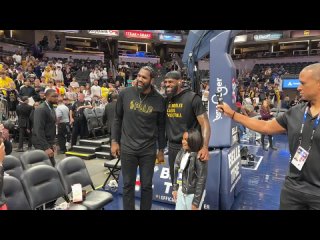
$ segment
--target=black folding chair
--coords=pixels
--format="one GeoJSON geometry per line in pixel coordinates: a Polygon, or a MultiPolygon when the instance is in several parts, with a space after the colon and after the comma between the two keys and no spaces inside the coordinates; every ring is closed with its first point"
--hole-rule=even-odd
{"type": "Polygon", "coordinates": [[[105,186],[108,182],[111,176],[118,182],[119,177],[121,168],[121,163],[120,158],[116,158],[116,159],[105,161],[104,166],[109,170],[109,174],[103,185],[103,188],[105,188],[105,186]]]}

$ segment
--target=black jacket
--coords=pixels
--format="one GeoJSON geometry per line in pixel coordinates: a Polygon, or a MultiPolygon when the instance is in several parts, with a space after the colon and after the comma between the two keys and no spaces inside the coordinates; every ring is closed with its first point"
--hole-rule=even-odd
{"type": "MultiPolygon", "coordinates": [[[[194,196],[192,204],[198,208],[205,188],[207,175],[207,161],[201,161],[197,159],[197,152],[191,152],[189,156],[188,162],[184,169],[182,176],[182,192],[185,194],[194,194],[194,196]]],[[[178,170],[179,170],[182,158],[185,152],[182,148],[178,153],[175,160],[174,169],[174,178],[173,191],[177,191],[179,187],[177,183],[178,170]]]]}
{"type": "Polygon", "coordinates": [[[55,144],[56,128],[56,120],[55,111],[51,105],[50,108],[49,108],[46,102],[45,102],[41,104],[39,108],[35,109],[34,114],[34,120],[32,142],[35,148],[37,149],[46,150],[50,148],[55,144]]]}
{"type": "Polygon", "coordinates": [[[0,207],[4,204],[6,203],[3,192],[3,183],[4,175],[4,171],[2,166],[0,166],[0,207]]]}
{"type": "Polygon", "coordinates": [[[116,101],[112,101],[114,102],[108,103],[105,107],[105,109],[103,117],[103,123],[108,125],[107,126],[108,132],[111,133],[111,131],[113,123],[115,112],[116,101]]]}
{"type": "Polygon", "coordinates": [[[25,128],[30,129],[30,115],[33,108],[29,105],[25,103],[22,103],[18,105],[16,110],[18,118],[18,127],[22,127],[25,128]]]}

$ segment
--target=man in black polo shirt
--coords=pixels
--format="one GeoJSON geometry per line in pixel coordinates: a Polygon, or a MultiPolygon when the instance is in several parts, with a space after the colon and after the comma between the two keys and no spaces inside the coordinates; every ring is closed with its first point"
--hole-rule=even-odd
{"type": "Polygon", "coordinates": [[[171,71],[166,74],[164,82],[165,86],[165,92],[167,97],[166,108],[166,133],[169,143],[169,161],[171,181],[173,182],[174,176],[174,165],[175,159],[182,146],[182,137],[184,132],[192,128],[201,130],[203,141],[203,145],[197,156],[202,160],[209,160],[208,146],[211,133],[210,125],[205,107],[202,103],[201,97],[195,93],[188,87],[182,87],[182,78],[180,72],[176,71],[171,71]]]}
{"type": "Polygon", "coordinates": [[[69,113],[70,121],[70,125],[73,125],[72,130],[71,141],[71,145],[73,146],[77,144],[77,139],[80,134],[80,139],[82,139],[88,136],[89,135],[88,130],[87,121],[84,114],[84,108],[88,108],[92,109],[93,107],[89,101],[85,101],[85,97],[83,93],[79,93],[78,96],[78,100],[72,105],[70,110],[69,113]]]}
{"type": "Polygon", "coordinates": [[[165,106],[164,99],[154,88],[151,84],[151,82],[155,75],[154,70],[150,67],[146,66],[141,68],[137,76],[137,86],[124,89],[120,93],[115,108],[115,114],[111,136],[112,143],[111,148],[112,155],[121,157],[121,162],[123,177],[123,206],[125,210],[135,210],[135,186],[137,167],[139,166],[141,186],[141,195],[140,210],[150,210],[152,205],[152,181],[156,157],[160,161],[164,160],[163,150],[165,146],[165,128],[164,124],[165,118],[165,106]],[[158,155],[156,153],[158,147],[158,155]]]}
{"type": "Polygon", "coordinates": [[[300,84],[297,89],[305,102],[299,104],[293,107],[283,114],[275,119],[267,121],[253,119],[237,113],[233,110],[225,103],[217,106],[219,110],[224,110],[224,114],[254,131],[269,135],[288,132],[289,147],[291,158],[291,164],[282,189],[280,199],[280,209],[285,210],[293,210],[320,209],[320,149],[319,145],[320,137],[320,132],[319,128],[320,120],[320,62],[306,67],[299,74],[300,84]]]}

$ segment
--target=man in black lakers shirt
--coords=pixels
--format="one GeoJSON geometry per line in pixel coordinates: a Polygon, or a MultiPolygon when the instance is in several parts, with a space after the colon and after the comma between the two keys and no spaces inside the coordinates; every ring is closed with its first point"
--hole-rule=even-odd
{"type": "Polygon", "coordinates": [[[113,128],[111,132],[111,151],[114,156],[120,156],[123,176],[123,206],[125,210],[135,210],[135,186],[137,167],[139,166],[141,186],[141,195],[140,210],[150,210],[152,203],[152,181],[156,157],[160,161],[164,160],[163,150],[165,146],[165,103],[164,99],[154,88],[151,84],[151,82],[155,75],[154,71],[151,67],[145,66],[140,69],[137,78],[137,86],[126,88],[120,92],[115,108],[115,117],[113,123],[113,128]]]}
{"type": "Polygon", "coordinates": [[[203,141],[203,145],[201,149],[198,153],[198,157],[202,160],[209,160],[209,156],[208,147],[211,131],[210,125],[205,107],[202,103],[201,97],[195,93],[189,88],[182,88],[182,80],[180,72],[176,71],[171,71],[166,74],[164,82],[165,86],[165,92],[167,97],[166,108],[166,133],[169,143],[169,161],[171,181],[173,181],[174,169],[174,164],[176,156],[182,146],[182,137],[184,132],[192,128],[201,130],[203,141]]]}

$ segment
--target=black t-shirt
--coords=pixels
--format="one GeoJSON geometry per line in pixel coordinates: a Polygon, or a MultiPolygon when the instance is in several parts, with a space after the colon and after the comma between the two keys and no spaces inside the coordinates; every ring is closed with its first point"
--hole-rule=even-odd
{"type": "Polygon", "coordinates": [[[86,106],[91,105],[91,103],[87,101],[81,102],[77,101],[72,105],[71,110],[73,111],[74,115],[75,118],[79,118],[80,119],[84,118],[84,109],[86,108],[82,108],[78,111],[77,112],[77,108],[81,106],[86,106]]]}
{"type": "Polygon", "coordinates": [[[121,151],[132,153],[138,153],[136,152],[144,153],[149,150],[156,151],[156,143],[158,139],[158,149],[163,149],[165,146],[165,102],[163,97],[153,88],[151,92],[147,95],[137,93],[136,87],[130,87],[121,91],[118,98],[115,108],[115,115],[113,123],[113,127],[111,132],[112,138],[118,142],[121,137],[121,151]]]}
{"type": "Polygon", "coordinates": [[[172,98],[170,101],[167,98],[166,107],[166,131],[167,137],[170,143],[181,144],[183,134],[187,129],[195,128],[200,130],[200,126],[197,120],[197,116],[198,116],[206,112],[204,105],[202,104],[202,100],[200,96],[191,91],[192,90],[187,89],[182,91],[182,92],[172,98]]]}
{"type": "MultiPolygon", "coordinates": [[[[320,126],[318,126],[315,132],[313,140],[311,149],[308,157],[301,171],[300,171],[291,163],[289,167],[289,171],[285,181],[286,186],[294,189],[304,193],[320,196],[320,149],[319,145],[320,141],[320,126]]],[[[307,106],[307,103],[301,103],[289,109],[288,111],[276,118],[277,122],[288,131],[288,135],[289,147],[291,158],[294,156],[299,146],[299,141],[300,131],[303,120],[305,110],[307,106]]],[[[314,123],[317,117],[318,116],[312,117],[309,109],[303,131],[302,137],[302,141],[301,146],[307,150],[310,144],[310,139],[312,134],[314,123]]]]}

